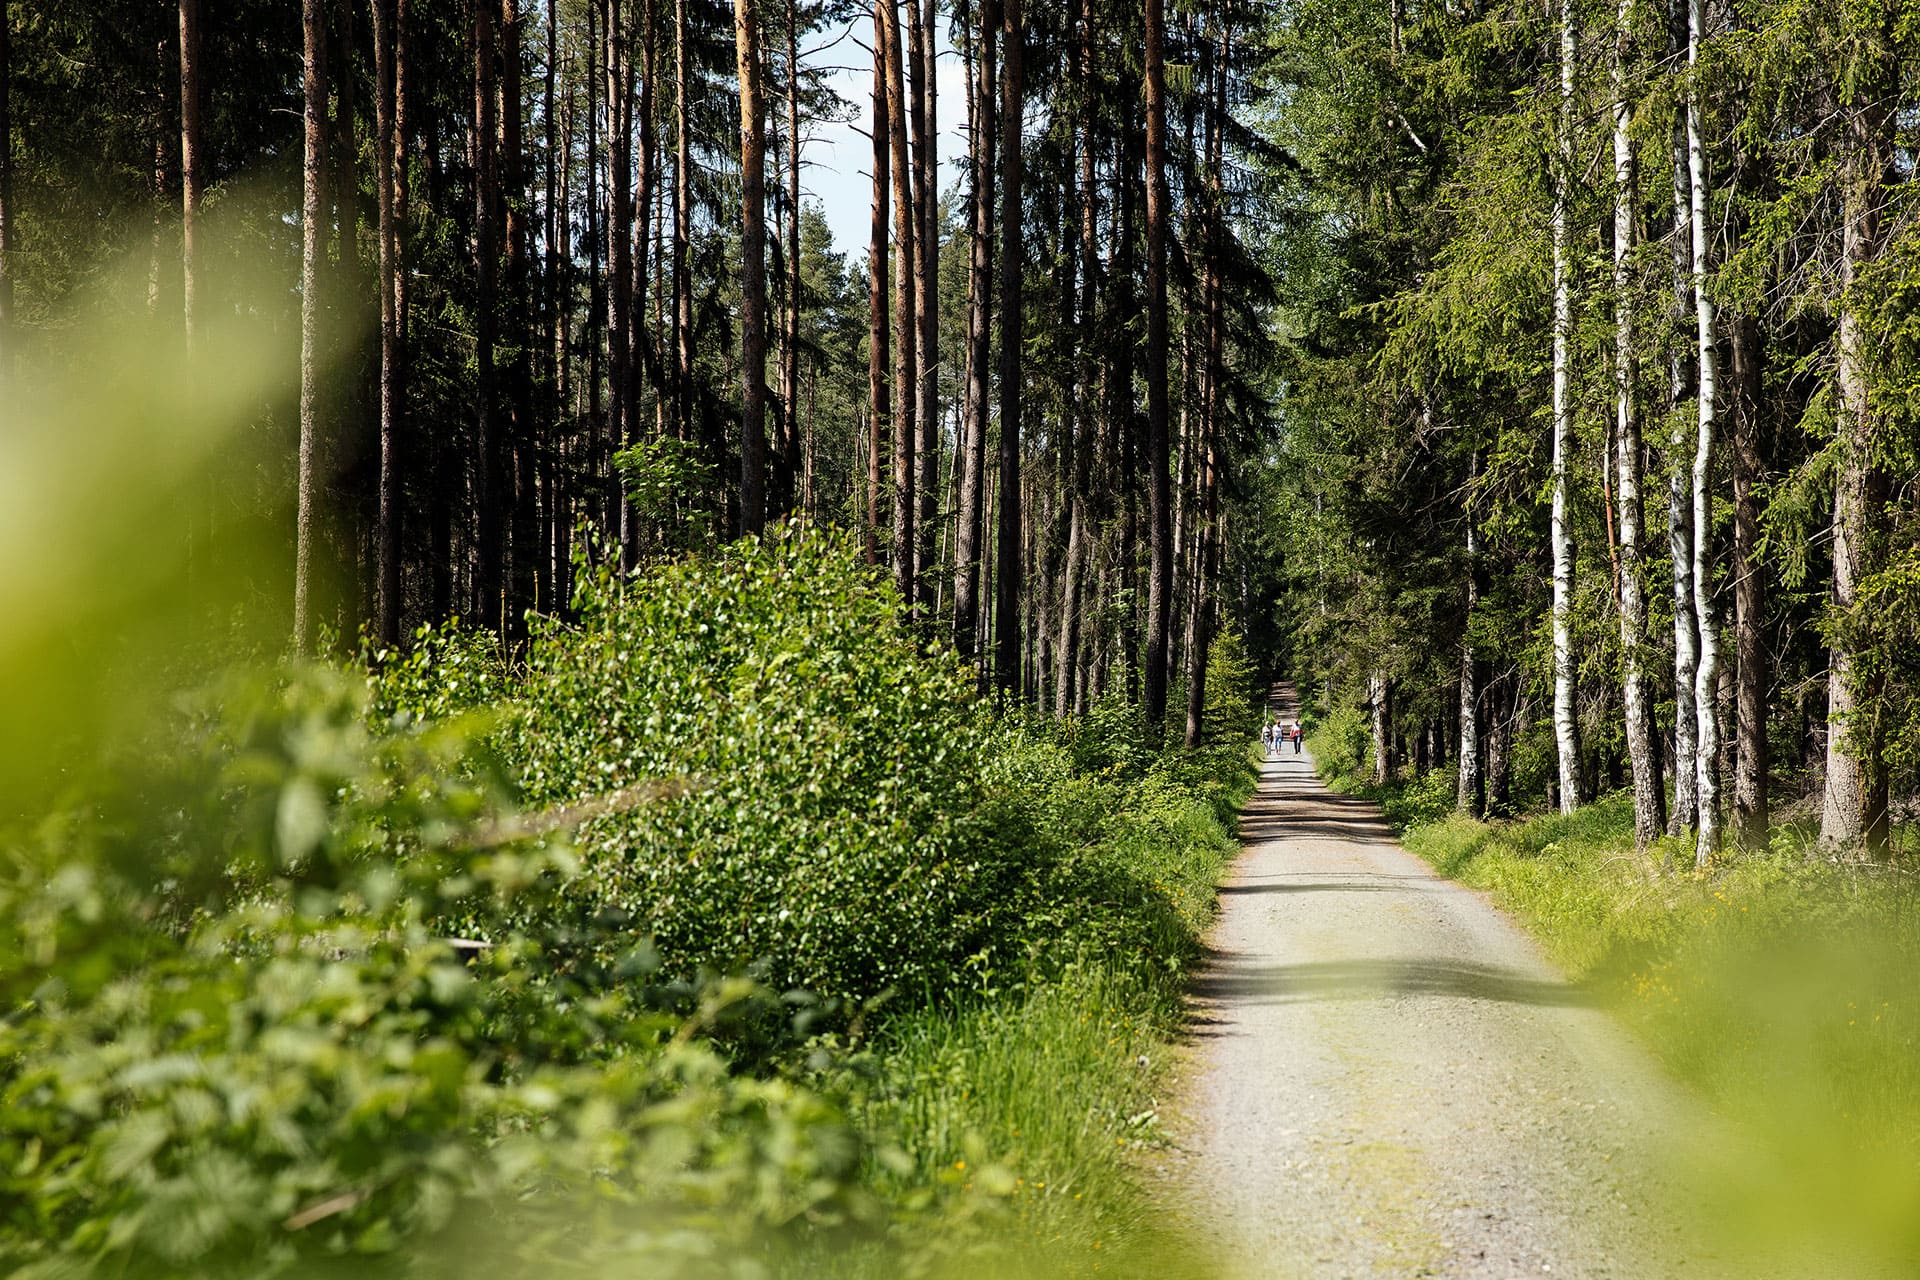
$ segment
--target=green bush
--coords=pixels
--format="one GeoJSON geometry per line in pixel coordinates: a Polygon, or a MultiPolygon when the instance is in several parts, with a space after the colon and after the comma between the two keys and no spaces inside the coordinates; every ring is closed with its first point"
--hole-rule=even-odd
{"type": "Polygon", "coordinates": [[[1320,721],[1309,736],[1308,745],[1318,770],[1329,782],[1344,790],[1369,782],[1372,776],[1372,730],[1366,711],[1350,703],[1342,702],[1320,721]]]}
{"type": "Polygon", "coordinates": [[[957,661],[923,654],[898,621],[894,596],[847,542],[815,534],[733,544],[708,558],[667,563],[624,581],[604,572],[580,590],[578,624],[543,623],[531,642],[496,741],[531,806],[568,804],[649,780],[681,783],[685,794],[587,822],[578,838],[587,869],[579,915],[619,923],[632,942],[650,937],[674,977],[753,967],[769,984],[863,1004],[891,990],[921,1000],[959,982],[969,957],[1018,929],[1022,896],[1046,859],[1047,845],[1024,838],[1025,822],[990,790],[991,737],[957,661]]]}

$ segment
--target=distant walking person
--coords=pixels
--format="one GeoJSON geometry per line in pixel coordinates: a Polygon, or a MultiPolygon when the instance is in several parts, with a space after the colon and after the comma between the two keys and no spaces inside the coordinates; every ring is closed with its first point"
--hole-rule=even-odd
{"type": "Polygon", "coordinates": [[[1273,742],[1272,726],[1263,722],[1261,733],[1261,737],[1263,749],[1263,759],[1271,757],[1273,742]]]}
{"type": "Polygon", "coordinates": [[[1295,755],[1301,754],[1303,738],[1303,728],[1297,721],[1293,726],[1291,734],[1295,755]]]}

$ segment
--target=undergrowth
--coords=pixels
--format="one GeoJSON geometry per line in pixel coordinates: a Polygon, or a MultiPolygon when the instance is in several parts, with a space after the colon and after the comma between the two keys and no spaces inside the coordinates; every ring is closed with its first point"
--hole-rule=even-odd
{"type": "Polygon", "coordinates": [[[512,661],[474,632],[422,630],[406,653],[369,652],[365,668],[291,667],[226,675],[129,739],[115,739],[44,808],[0,824],[0,1270],[20,1276],[795,1274],[855,1275],[1203,1271],[1189,1242],[1170,1242],[1124,1171],[1130,1146],[1153,1141],[1158,1063],[1252,776],[1246,664],[1223,635],[1208,682],[1212,747],[1153,747],[1137,710],[1113,699],[1062,725],[978,701],[960,664],[901,625],[890,589],[845,542],[796,531],[624,576],[586,574],[571,622],[542,622],[512,661]]]}

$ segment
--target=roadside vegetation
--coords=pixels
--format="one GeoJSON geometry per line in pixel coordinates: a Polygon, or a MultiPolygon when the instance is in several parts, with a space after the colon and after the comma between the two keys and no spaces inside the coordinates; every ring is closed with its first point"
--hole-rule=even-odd
{"type": "Polygon", "coordinates": [[[896,596],[847,541],[799,530],[623,575],[583,567],[573,623],[544,622],[510,661],[486,635],[428,627],[405,653],[372,649],[363,664],[220,673],[176,701],[144,732],[71,754],[57,798],[0,831],[0,1271],[19,1276],[86,1275],[556,1274],[654,1265],[677,1275],[1079,1273],[1124,1264],[1199,1268],[1190,1248],[1168,1248],[1122,1166],[1130,1145],[1153,1139],[1158,1064],[1231,842],[1232,813],[1251,788],[1249,674],[1230,635],[1216,645],[1207,694],[1212,746],[1150,750],[1139,710],[1113,698],[1064,723],[995,709],[956,660],[898,625],[896,596]]]}
{"type": "Polygon", "coordinates": [[[1848,861],[1818,851],[1817,814],[1774,826],[1768,849],[1730,856],[1696,872],[1692,840],[1670,837],[1636,853],[1632,794],[1618,790],[1571,814],[1534,810],[1513,819],[1483,821],[1455,812],[1456,778],[1452,766],[1400,773],[1385,787],[1372,782],[1370,731],[1360,710],[1348,706],[1323,718],[1308,741],[1321,774],[1334,788],[1379,802],[1407,848],[1449,877],[1486,892],[1520,921],[1576,983],[1627,1025],[1658,1059],[1742,1136],[1713,1150],[1675,1150],[1687,1184],[1698,1189],[1701,1223],[1734,1250],[1815,1261],[1830,1275],[1909,1265],[1920,1253],[1920,994],[1910,978],[1920,961],[1920,892],[1910,861],[1848,861]]]}

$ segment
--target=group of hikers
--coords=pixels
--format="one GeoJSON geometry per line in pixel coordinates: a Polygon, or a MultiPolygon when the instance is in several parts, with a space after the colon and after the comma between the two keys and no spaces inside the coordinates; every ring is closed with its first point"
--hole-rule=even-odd
{"type": "Polygon", "coordinates": [[[1268,759],[1279,750],[1285,742],[1291,741],[1295,755],[1301,754],[1304,730],[1298,720],[1289,725],[1282,725],[1276,717],[1271,723],[1264,724],[1262,730],[1263,753],[1268,759]]]}

